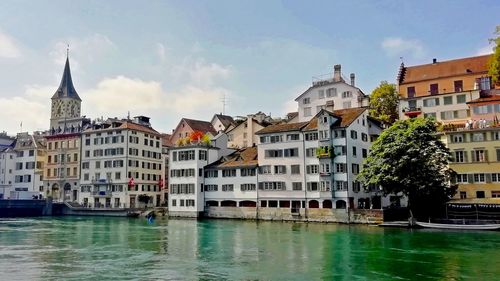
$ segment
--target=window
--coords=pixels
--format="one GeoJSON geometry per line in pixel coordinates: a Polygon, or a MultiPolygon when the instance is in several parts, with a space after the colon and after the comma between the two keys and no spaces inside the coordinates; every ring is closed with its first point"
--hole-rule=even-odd
{"type": "Polygon", "coordinates": [[[344,91],[342,94],[342,98],[352,98],[352,92],[350,91],[344,91]]]}
{"type": "Polygon", "coordinates": [[[242,191],[255,191],[256,189],[256,184],[241,184],[240,189],[242,191]]]}
{"type": "Polygon", "coordinates": [[[318,134],[317,132],[314,132],[310,133],[305,133],[305,140],[308,141],[313,141],[318,140],[318,134]]]}
{"type": "Polygon", "coordinates": [[[228,169],[226,170],[222,170],[222,177],[236,177],[236,169],[228,169]]]}
{"type": "Polygon", "coordinates": [[[452,135],[452,142],[455,143],[460,143],[464,142],[464,135],[462,134],[454,134],[456,135],[452,135]]]}
{"type": "Polygon", "coordinates": [[[324,99],[325,98],[325,94],[324,90],[319,90],[318,93],[318,98],[320,99],[324,99]]]}
{"type": "Polygon", "coordinates": [[[278,158],[283,157],[283,150],[279,149],[281,150],[265,150],[265,158],[278,158]]]}
{"type": "Polygon", "coordinates": [[[330,88],[328,89],[327,90],[327,97],[336,97],[337,95],[337,89],[335,88],[330,88]]]}
{"type": "Polygon", "coordinates": [[[265,166],[260,166],[259,169],[259,173],[262,174],[271,174],[271,166],[269,165],[263,165],[265,166]]]}
{"type": "Polygon", "coordinates": [[[445,105],[449,105],[453,104],[453,97],[451,96],[446,96],[448,97],[444,97],[443,100],[443,104],[445,105]]]}
{"type": "Polygon", "coordinates": [[[424,113],[424,118],[434,118],[435,120],[436,116],[436,113],[434,112],[430,112],[428,113],[424,113]]]}
{"type": "Polygon", "coordinates": [[[463,81],[461,80],[456,80],[458,81],[454,81],[454,91],[457,92],[462,92],[463,90],[463,81]]]}
{"type": "Polygon", "coordinates": [[[303,109],[304,111],[304,115],[305,117],[312,116],[311,107],[307,107],[303,109]]]}
{"type": "Polygon", "coordinates": [[[262,190],[286,190],[286,186],[285,182],[260,182],[259,185],[259,189],[262,190]]]}
{"type": "Polygon", "coordinates": [[[483,133],[476,133],[472,134],[472,141],[475,142],[480,142],[485,140],[485,137],[483,133]]]}
{"type": "Polygon", "coordinates": [[[309,174],[318,174],[318,165],[307,165],[306,168],[306,173],[309,174]]]}
{"type": "Polygon", "coordinates": [[[347,150],[346,146],[335,146],[334,149],[335,155],[338,156],[342,155],[346,155],[347,151],[347,150]]]}
{"type": "Polygon", "coordinates": [[[358,137],[357,138],[357,134],[358,136],[357,131],[351,130],[350,132],[352,140],[353,139],[357,139],[358,137]]]}
{"type": "Polygon", "coordinates": [[[352,153],[353,157],[357,157],[357,149],[354,145],[352,148],[352,153]]]}
{"type": "Polygon", "coordinates": [[[460,199],[466,199],[467,197],[467,193],[465,191],[461,191],[460,194],[460,199]]]}
{"type": "Polygon", "coordinates": [[[306,157],[316,157],[316,149],[314,148],[307,148],[306,151],[306,157]]]}
{"type": "Polygon", "coordinates": [[[292,190],[297,191],[298,191],[302,190],[302,182],[292,182],[292,190]]]}
{"type": "Polygon", "coordinates": [[[277,174],[286,174],[286,166],[284,165],[277,165],[275,166],[274,167],[274,173],[277,174]]]}
{"type": "Polygon", "coordinates": [[[408,87],[407,90],[407,94],[408,98],[414,98],[415,96],[415,88],[413,85],[412,87],[408,87]]]}
{"type": "Polygon", "coordinates": [[[347,167],[346,165],[348,164],[342,163],[337,163],[335,164],[336,166],[336,173],[346,173],[347,171],[347,167]]]}
{"type": "Polygon", "coordinates": [[[353,180],[352,185],[353,192],[359,192],[361,189],[361,183],[358,181],[354,181],[353,180]]]}
{"type": "Polygon", "coordinates": [[[359,173],[359,164],[352,164],[352,173],[356,175],[357,174],[359,173]]]}
{"type": "Polygon", "coordinates": [[[491,191],[491,197],[494,198],[500,198],[500,191],[491,191]]]}
{"type": "Polygon", "coordinates": [[[345,181],[336,181],[335,184],[335,190],[338,191],[347,191],[348,187],[348,183],[345,181]]]}
{"type": "Polygon", "coordinates": [[[368,140],[368,135],[365,133],[361,133],[361,137],[362,141],[367,142],[368,140]]]}
{"type": "Polygon", "coordinates": [[[307,190],[310,191],[318,191],[318,182],[307,182],[307,190]]]}
{"type": "Polygon", "coordinates": [[[331,182],[329,181],[321,181],[320,184],[320,191],[325,192],[331,191],[330,186],[331,186],[331,182]]]}
{"type": "Polygon", "coordinates": [[[485,198],[485,192],[483,191],[476,191],[476,197],[479,198],[485,198]]]}
{"type": "Polygon", "coordinates": [[[500,161],[500,149],[496,149],[497,161],[500,161]]]}
{"type": "Polygon", "coordinates": [[[500,140],[500,131],[495,131],[497,132],[492,132],[492,140],[500,140]]]}
{"type": "Polygon", "coordinates": [[[310,104],[310,98],[304,98],[303,100],[303,104],[310,104]]]}
{"type": "Polygon", "coordinates": [[[479,88],[482,90],[487,90],[491,89],[491,77],[482,77],[478,79],[479,84],[479,88]]]}
{"type": "Polygon", "coordinates": [[[290,149],[285,149],[284,152],[284,157],[296,157],[300,156],[298,154],[298,148],[288,148],[290,149]]]}
{"type": "Polygon", "coordinates": [[[454,155],[455,157],[454,162],[460,163],[464,163],[465,161],[465,155],[466,155],[464,151],[455,151],[454,155]]]}
{"type": "Polygon", "coordinates": [[[222,185],[222,191],[226,192],[230,192],[234,191],[234,185],[232,184],[226,184],[222,185]]]}
{"type": "Polygon", "coordinates": [[[458,95],[456,96],[457,104],[461,104],[466,103],[466,95],[464,94],[462,95],[458,95]]]}
{"type": "Polygon", "coordinates": [[[329,137],[329,130],[323,130],[319,131],[319,138],[323,140],[326,139],[330,138],[329,137]]]}
{"type": "Polygon", "coordinates": [[[334,138],[345,138],[346,134],[345,130],[335,130],[334,133],[334,138]]]}
{"type": "Polygon", "coordinates": [[[500,173],[492,173],[491,176],[491,181],[494,182],[500,182],[500,173]]]}
{"type": "Polygon", "coordinates": [[[214,191],[218,191],[218,185],[209,184],[204,186],[204,191],[209,191],[207,192],[214,191]]]}
{"type": "Polygon", "coordinates": [[[255,169],[251,168],[242,168],[240,171],[240,173],[242,177],[249,176],[255,176],[256,174],[255,169]]]}
{"type": "Polygon", "coordinates": [[[207,151],[201,150],[199,152],[199,160],[207,160],[207,151]]]}
{"type": "Polygon", "coordinates": [[[287,137],[287,141],[295,141],[299,140],[299,134],[287,134],[286,137],[287,137]]]}
{"type": "Polygon", "coordinates": [[[184,161],[195,160],[195,151],[193,150],[187,150],[185,151],[178,151],[178,161],[184,161]]]}
{"type": "Polygon", "coordinates": [[[362,152],[362,156],[363,158],[367,158],[367,149],[364,149],[363,147],[362,152]]]}
{"type": "Polygon", "coordinates": [[[291,174],[300,174],[300,165],[291,165],[291,174]]]}
{"type": "Polygon", "coordinates": [[[479,173],[481,174],[475,174],[473,175],[474,181],[475,182],[485,182],[485,174],[483,173],[479,173]]]}
{"type": "Polygon", "coordinates": [[[330,172],[330,164],[326,163],[325,164],[321,164],[320,166],[320,170],[322,174],[329,174],[330,172]]]}
{"type": "Polygon", "coordinates": [[[434,84],[430,84],[430,94],[433,95],[437,95],[438,93],[438,84],[436,83],[434,84]]]}
{"type": "Polygon", "coordinates": [[[484,150],[480,149],[476,150],[474,150],[470,153],[472,153],[472,161],[475,162],[485,162],[487,161],[486,156],[486,154],[484,150]]]}
{"type": "Polygon", "coordinates": [[[426,107],[432,107],[439,106],[439,98],[433,98],[429,99],[424,99],[423,102],[423,106],[426,107]]]}
{"type": "Polygon", "coordinates": [[[172,201],[172,206],[175,207],[177,205],[176,202],[178,200],[174,199],[172,201]]]}

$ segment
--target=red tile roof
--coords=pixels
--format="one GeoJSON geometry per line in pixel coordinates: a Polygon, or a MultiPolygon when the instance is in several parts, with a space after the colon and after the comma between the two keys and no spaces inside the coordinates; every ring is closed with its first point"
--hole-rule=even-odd
{"type": "Polygon", "coordinates": [[[213,168],[225,168],[246,167],[254,167],[258,165],[258,160],[257,147],[249,147],[247,148],[241,149],[217,161],[209,166],[213,168]]]}
{"type": "Polygon", "coordinates": [[[183,119],[187,124],[189,127],[195,131],[200,131],[204,133],[210,133],[215,136],[217,133],[217,132],[214,128],[211,123],[206,121],[198,120],[183,118],[183,119]]]}
{"type": "Polygon", "coordinates": [[[413,83],[421,81],[465,75],[470,74],[475,74],[475,75],[487,73],[488,68],[487,65],[491,55],[485,55],[481,56],[471,57],[445,61],[428,64],[404,67],[401,79],[399,85],[410,83],[413,83]]]}
{"type": "Polygon", "coordinates": [[[299,122],[297,123],[286,123],[271,125],[260,130],[256,132],[257,135],[261,134],[272,133],[284,132],[293,131],[299,131],[309,123],[310,122],[299,122]]]}

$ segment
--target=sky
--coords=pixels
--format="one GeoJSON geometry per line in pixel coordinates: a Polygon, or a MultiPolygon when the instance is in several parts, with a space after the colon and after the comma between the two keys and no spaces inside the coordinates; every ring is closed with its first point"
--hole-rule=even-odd
{"type": "Polygon", "coordinates": [[[295,99],[311,85],[312,78],[331,73],[335,64],[341,64],[343,76],[356,73],[356,85],[368,94],[383,80],[395,83],[402,56],[405,65],[429,63],[435,58],[442,60],[492,53],[488,40],[500,21],[500,1],[354,1],[274,1],[270,0],[238,1],[231,0],[193,1],[60,1],[56,0],[22,1],[1,0],[0,8],[0,130],[13,134],[21,131],[48,130],[50,115],[50,99],[59,85],[69,44],[69,55],[74,85],[82,100],[82,114],[90,118],[145,115],[150,117],[153,128],[169,134],[183,117],[210,121],[214,113],[223,113],[233,116],[242,116],[261,111],[278,118],[298,109],[295,99]]]}

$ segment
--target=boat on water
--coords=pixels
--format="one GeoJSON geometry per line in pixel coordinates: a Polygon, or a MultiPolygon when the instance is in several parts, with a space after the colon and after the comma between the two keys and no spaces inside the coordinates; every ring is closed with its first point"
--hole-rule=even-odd
{"type": "Polygon", "coordinates": [[[500,229],[500,224],[465,224],[443,223],[437,223],[423,222],[415,221],[415,224],[422,227],[426,228],[443,229],[467,230],[496,230],[500,229]]]}

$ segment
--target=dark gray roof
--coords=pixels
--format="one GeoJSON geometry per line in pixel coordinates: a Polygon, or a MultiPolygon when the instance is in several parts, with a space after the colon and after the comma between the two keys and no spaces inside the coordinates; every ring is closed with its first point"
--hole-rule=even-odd
{"type": "Polygon", "coordinates": [[[81,100],[76,91],[73,84],[71,74],[69,62],[69,58],[67,58],[61,82],[57,90],[53,96],[52,99],[63,98],[72,98],[81,101],[81,100]]]}

